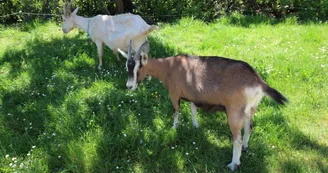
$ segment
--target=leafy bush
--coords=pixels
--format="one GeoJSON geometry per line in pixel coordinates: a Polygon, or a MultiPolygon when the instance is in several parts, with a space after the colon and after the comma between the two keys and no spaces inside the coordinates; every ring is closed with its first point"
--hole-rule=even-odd
{"type": "MultiPolygon", "coordinates": [[[[148,21],[169,21],[188,16],[206,21],[211,21],[222,16],[238,13],[249,15],[263,15],[275,18],[284,18],[290,15],[296,16],[298,20],[312,20],[316,21],[321,20],[326,20],[328,16],[328,0],[319,0],[315,1],[309,0],[232,0],[228,1],[210,0],[199,1],[195,0],[168,0],[164,1],[154,0],[123,0],[124,5],[132,2],[133,6],[133,13],[140,14],[148,21]]],[[[4,23],[11,23],[23,20],[27,20],[31,18],[31,16],[18,14],[9,16],[3,16],[5,15],[15,13],[20,11],[34,13],[48,13],[61,15],[62,11],[62,4],[69,0],[50,1],[52,0],[7,0],[6,4],[3,0],[0,4],[0,21],[4,23]]],[[[79,6],[79,14],[86,16],[92,16],[98,14],[115,14],[116,1],[110,0],[76,0],[73,6],[79,6]]]]}

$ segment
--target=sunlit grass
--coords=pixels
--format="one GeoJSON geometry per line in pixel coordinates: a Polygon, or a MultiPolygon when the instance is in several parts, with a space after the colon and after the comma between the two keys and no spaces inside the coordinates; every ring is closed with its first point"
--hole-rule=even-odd
{"type": "MultiPolygon", "coordinates": [[[[230,132],[224,113],[213,113],[197,112],[200,128],[196,129],[192,126],[189,104],[182,102],[179,129],[173,129],[173,111],[167,91],[158,79],[145,80],[136,91],[127,91],[125,84],[127,76],[123,57],[119,63],[107,47],[104,51],[104,68],[101,72],[96,69],[98,63],[96,46],[76,29],[66,35],[62,33],[61,28],[54,23],[33,22],[26,24],[0,28],[0,48],[0,172],[183,172],[230,172],[225,166],[231,161],[232,149],[230,132]]],[[[152,57],[164,57],[184,53],[198,55],[217,55],[246,61],[253,66],[269,85],[281,91],[290,101],[285,107],[279,108],[267,98],[262,101],[254,119],[254,129],[250,139],[250,150],[241,156],[241,168],[236,172],[328,172],[328,82],[327,78],[328,70],[328,37],[326,24],[298,24],[293,17],[280,22],[260,17],[248,18],[235,14],[229,18],[222,18],[212,24],[187,18],[170,24],[160,24],[161,30],[152,32],[150,39],[152,57]]]]}

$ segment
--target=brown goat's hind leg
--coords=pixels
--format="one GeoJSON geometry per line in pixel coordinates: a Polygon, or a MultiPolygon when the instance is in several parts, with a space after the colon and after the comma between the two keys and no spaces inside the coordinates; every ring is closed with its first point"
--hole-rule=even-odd
{"type": "Polygon", "coordinates": [[[229,126],[232,134],[233,140],[233,153],[232,162],[226,166],[228,167],[233,171],[237,169],[238,168],[240,164],[240,160],[242,145],[241,133],[241,129],[243,125],[243,115],[241,115],[241,111],[237,111],[233,109],[227,109],[227,113],[229,126]]]}
{"type": "Polygon", "coordinates": [[[253,129],[253,121],[252,119],[257,109],[257,107],[252,107],[250,111],[246,112],[245,111],[244,122],[244,133],[243,140],[242,151],[246,151],[248,147],[248,145],[249,139],[253,129]]]}

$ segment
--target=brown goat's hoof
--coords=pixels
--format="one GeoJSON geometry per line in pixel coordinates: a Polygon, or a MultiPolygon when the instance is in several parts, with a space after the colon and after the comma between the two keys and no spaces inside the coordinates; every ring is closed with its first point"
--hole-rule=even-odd
{"type": "Polygon", "coordinates": [[[234,171],[238,169],[239,165],[235,163],[231,163],[226,166],[232,171],[234,171]]]}

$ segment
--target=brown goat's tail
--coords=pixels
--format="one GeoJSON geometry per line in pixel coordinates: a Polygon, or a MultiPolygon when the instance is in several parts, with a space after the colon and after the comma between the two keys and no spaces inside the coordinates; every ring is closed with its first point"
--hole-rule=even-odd
{"type": "Polygon", "coordinates": [[[271,86],[266,85],[264,88],[264,92],[268,95],[276,102],[279,104],[283,105],[288,102],[288,99],[275,89],[270,87],[271,86]]]}

